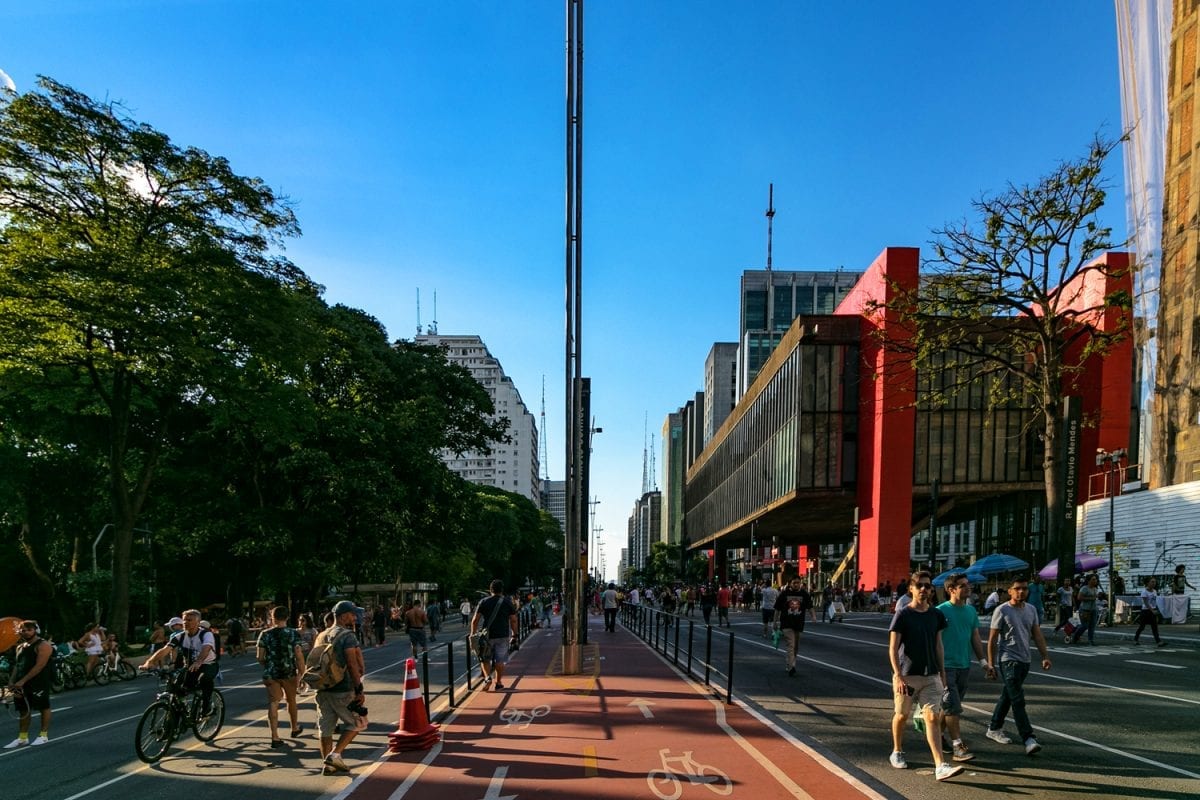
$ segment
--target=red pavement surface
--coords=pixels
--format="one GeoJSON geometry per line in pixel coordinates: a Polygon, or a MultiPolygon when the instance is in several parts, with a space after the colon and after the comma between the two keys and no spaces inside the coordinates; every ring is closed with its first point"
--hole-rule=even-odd
{"type": "Polygon", "coordinates": [[[602,799],[661,798],[836,798],[882,797],[826,759],[740,705],[726,705],[705,688],[688,680],[623,627],[610,634],[593,626],[584,649],[584,675],[561,676],[561,632],[558,628],[534,632],[510,662],[503,692],[476,692],[441,725],[442,742],[430,750],[386,756],[365,771],[338,797],[359,800],[523,800],[530,798],[602,799]]]}

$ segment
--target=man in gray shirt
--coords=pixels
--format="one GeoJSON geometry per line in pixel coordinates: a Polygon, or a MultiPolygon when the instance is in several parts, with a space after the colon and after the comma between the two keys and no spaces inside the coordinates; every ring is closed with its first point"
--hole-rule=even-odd
{"type": "Polygon", "coordinates": [[[988,664],[998,671],[1003,683],[1002,692],[995,706],[986,736],[1002,745],[1013,742],[1002,729],[1010,707],[1027,754],[1032,755],[1040,751],[1041,746],[1034,737],[1032,726],[1027,715],[1023,684],[1030,670],[1031,660],[1031,640],[1035,643],[1042,658],[1041,664],[1043,671],[1051,668],[1046,642],[1040,628],[1036,609],[1027,603],[1028,581],[1019,577],[1011,581],[1008,590],[1009,602],[997,606],[993,613],[988,640],[988,664]]]}

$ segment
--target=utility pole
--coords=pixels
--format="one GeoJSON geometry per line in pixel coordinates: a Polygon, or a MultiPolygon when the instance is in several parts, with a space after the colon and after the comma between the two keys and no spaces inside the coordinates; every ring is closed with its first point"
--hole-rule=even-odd
{"type": "Polygon", "coordinates": [[[1112,628],[1116,600],[1113,577],[1115,569],[1114,554],[1115,534],[1115,499],[1118,487],[1117,472],[1121,467],[1120,462],[1125,459],[1127,453],[1124,448],[1119,448],[1112,451],[1106,451],[1102,448],[1097,450],[1096,466],[1107,466],[1107,474],[1110,516],[1109,527],[1105,534],[1105,539],[1109,549],[1108,583],[1107,625],[1112,628]]]}
{"type": "Polygon", "coordinates": [[[583,0],[565,0],[566,38],[565,82],[566,96],[565,271],[566,490],[567,519],[564,553],[563,577],[562,674],[578,674],[581,670],[581,642],[586,640],[586,609],[583,604],[584,565],[586,561],[587,485],[590,383],[582,374],[582,239],[583,9],[583,0]]]}

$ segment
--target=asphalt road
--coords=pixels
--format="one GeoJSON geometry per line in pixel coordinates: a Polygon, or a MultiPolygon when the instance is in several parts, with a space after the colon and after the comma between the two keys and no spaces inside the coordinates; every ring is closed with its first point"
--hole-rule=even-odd
{"type": "MultiPolygon", "coordinates": [[[[1017,744],[1003,746],[983,736],[1000,686],[985,679],[980,668],[974,668],[962,723],[964,739],[978,754],[961,775],[942,784],[932,779],[933,760],[922,735],[909,727],[905,740],[907,771],[890,767],[892,702],[887,654],[887,614],[850,614],[842,624],[810,623],[802,640],[797,677],[786,676],[782,653],[762,637],[758,614],[736,613],[731,617],[736,636],[735,691],[794,731],[867,774],[902,798],[992,798],[1002,794],[1045,798],[1196,798],[1200,793],[1200,639],[1195,625],[1160,628],[1169,645],[1157,649],[1147,630],[1139,647],[1132,643],[1132,627],[1097,633],[1097,646],[1067,646],[1045,626],[1052,667],[1048,673],[1036,668],[1026,683],[1027,707],[1043,752],[1031,757],[1017,744]]],[[[714,661],[720,664],[728,646],[726,637],[714,630],[714,661]]],[[[1004,729],[1016,740],[1015,724],[1010,716],[1004,729]]]]}
{"type": "MultiPolygon", "coordinates": [[[[141,763],[134,752],[134,735],[141,713],[154,700],[158,682],[148,676],[99,688],[93,685],[55,695],[49,745],[0,751],[0,797],[27,800],[184,797],[194,800],[252,797],[256,800],[294,800],[332,796],[350,784],[350,777],[323,777],[315,729],[315,707],[311,695],[300,704],[301,739],[288,738],[290,727],[285,709],[279,710],[284,749],[271,750],[261,669],[251,656],[223,657],[220,688],[228,710],[220,735],[210,744],[199,743],[190,732],[174,743],[166,756],[154,766],[141,763]]],[[[405,659],[411,654],[407,637],[400,633],[381,648],[365,648],[367,700],[372,725],[349,746],[346,761],[353,767],[378,757],[387,746],[387,734],[394,730],[403,692],[405,659]]],[[[448,677],[445,648],[432,651],[428,684],[432,693],[443,687],[448,677]]],[[[5,744],[15,737],[16,719],[0,716],[0,737],[5,744]]],[[[463,634],[457,616],[440,640],[463,634]]],[[[455,653],[456,672],[464,671],[461,641],[455,653]]],[[[444,700],[430,702],[435,710],[444,700]]]]}
{"type": "MultiPolygon", "coordinates": [[[[963,722],[964,735],[978,755],[961,776],[941,784],[932,779],[932,761],[920,735],[910,729],[906,739],[908,771],[889,767],[891,705],[886,647],[886,615],[854,614],[841,624],[810,624],[801,645],[800,675],[790,679],[784,672],[781,653],[762,637],[758,614],[734,612],[736,692],[780,724],[860,773],[885,796],[916,798],[992,798],[1002,794],[1044,798],[1195,798],[1200,790],[1200,635],[1179,636],[1166,626],[1170,647],[1133,646],[1127,638],[1101,632],[1097,647],[1051,645],[1052,671],[1032,674],[1026,685],[1030,715],[1045,750],[1029,758],[1018,745],[1001,746],[982,737],[999,686],[975,672],[963,722]]],[[[156,684],[151,678],[69,691],[54,697],[55,715],[49,745],[0,751],[1,796],[31,800],[184,796],[198,800],[249,796],[261,800],[333,797],[350,783],[350,778],[321,776],[311,699],[300,707],[305,737],[285,740],[285,749],[271,750],[259,670],[250,657],[224,660],[223,686],[228,712],[221,735],[209,745],[185,735],[157,765],[144,765],[134,756],[133,735],[141,711],[153,700],[156,684]]],[[[372,725],[350,747],[347,760],[354,768],[381,755],[401,702],[406,641],[396,636],[386,647],[365,649],[372,725]]],[[[429,688],[440,689],[447,677],[444,649],[431,658],[429,688]]],[[[0,740],[11,740],[16,720],[0,718],[0,740]]],[[[728,639],[715,630],[714,650],[723,661],[728,639]]],[[[601,621],[595,617],[591,628],[599,635],[601,621]]],[[[456,653],[457,670],[462,671],[462,651],[456,653]]],[[[445,634],[460,635],[458,623],[445,634]]]]}

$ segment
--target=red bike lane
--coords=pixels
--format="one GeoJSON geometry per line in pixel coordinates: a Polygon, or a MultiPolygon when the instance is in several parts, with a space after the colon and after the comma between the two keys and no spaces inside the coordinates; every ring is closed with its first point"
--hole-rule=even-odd
{"type": "Polygon", "coordinates": [[[590,644],[583,646],[583,675],[561,676],[560,631],[537,631],[512,659],[503,692],[476,692],[441,726],[442,740],[432,750],[384,756],[336,797],[363,800],[519,800],[530,798],[585,799],[676,798],[882,798],[879,793],[759,715],[738,704],[726,705],[705,687],[687,679],[632,634],[620,628],[613,634],[589,629],[590,644]]]}

